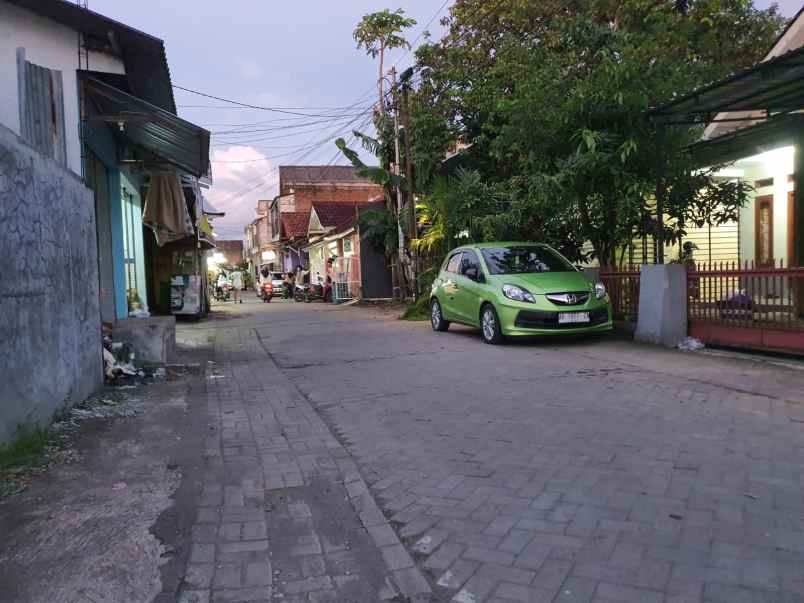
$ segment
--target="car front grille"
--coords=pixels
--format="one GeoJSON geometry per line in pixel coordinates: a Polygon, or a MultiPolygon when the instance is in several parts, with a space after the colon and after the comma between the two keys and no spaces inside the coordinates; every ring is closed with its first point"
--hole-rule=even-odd
{"type": "Polygon", "coordinates": [[[586,303],[590,296],[589,292],[568,292],[564,293],[558,293],[546,294],[545,297],[555,305],[564,306],[582,305],[586,303]]]}
{"type": "Polygon", "coordinates": [[[558,312],[531,310],[521,310],[517,315],[515,322],[516,328],[539,329],[578,328],[598,325],[606,323],[609,320],[608,309],[604,307],[589,311],[590,315],[590,322],[586,323],[565,325],[559,325],[558,320],[558,312]]]}

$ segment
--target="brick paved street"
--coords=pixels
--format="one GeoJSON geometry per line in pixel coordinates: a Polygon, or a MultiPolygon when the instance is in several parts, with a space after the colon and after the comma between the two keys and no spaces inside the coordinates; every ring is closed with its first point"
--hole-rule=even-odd
{"type": "MultiPolygon", "coordinates": [[[[179,598],[180,603],[260,601],[380,601],[402,596],[415,600],[430,593],[429,586],[375,504],[355,464],[310,405],[275,367],[248,315],[263,305],[249,304],[231,319],[203,332],[208,333],[214,360],[207,360],[206,382],[195,395],[206,399],[198,411],[206,411],[208,431],[203,448],[204,466],[190,504],[194,517],[179,598]]],[[[184,334],[185,344],[199,333],[191,326],[184,334]]],[[[170,589],[161,596],[166,602],[176,598],[170,589]]]]}
{"type": "Polygon", "coordinates": [[[82,435],[83,462],[54,469],[20,495],[0,502],[0,599],[30,603],[182,603],[273,602],[391,603],[576,602],[804,602],[804,372],[798,364],[779,365],[722,355],[681,353],[615,339],[484,346],[469,328],[434,334],[427,323],[402,322],[383,310],[275,301],[267,306],[250,297],[243,305],[222,304],[209,320],[178,325],[181,363],[167,382],[128,390],[137,412],[82,435]]]}
{"type": "MultiPolygon", "coordinates": [[[[616,340],[483,346],[474,332],[458,327],[445,334],[433,334],[426,323],[403,323],[377,311],[280,302],[229,324],[253,328],[281,369],[318,410],[354,460],[382,510],[433,587],[433,600],[466,603],[484,601],[713,601],[804,601],[804,372],[746,360],[661,350],[616,340]]],[[[393,566],[396,562],[396,548],[388,547],[383,558],[393,566]]]]}

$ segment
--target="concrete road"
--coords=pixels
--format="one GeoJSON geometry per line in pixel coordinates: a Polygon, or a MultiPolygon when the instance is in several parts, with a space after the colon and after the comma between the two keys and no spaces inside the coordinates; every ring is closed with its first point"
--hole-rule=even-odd
{"type": "Polygon", "coordinates": [[[799,366],[786,367],[733,357],[669,351],[615,339],[531,342],[497,347],[484,346],[474,330],[453,326],[448,333],[432,333],[427,323],[409,323],[377,310],[275,302],[243,316],[283,372],[301,390],[355,460],[371,492],[433,588],[433,598],[464,603],[484,601],[804,601],[804,373],[799,366]]]}

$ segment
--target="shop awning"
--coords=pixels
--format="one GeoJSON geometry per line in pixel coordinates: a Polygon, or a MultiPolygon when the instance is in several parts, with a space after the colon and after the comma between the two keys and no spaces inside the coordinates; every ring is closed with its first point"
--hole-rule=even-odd
{"type": "Polygon", "coordinates": [[[648,110],[648,116],[656,120],[680,124],[710,123],[719,112],[745,112],[762,111],[767,116],[804,109],[804,46],[766,61],[761,62],[750,68],[698,89],[664,105],[648,110]]]}
{"type": "Polygon", "coordinates": [[[106,122],[120,134],[153,154],[199,178],[209,172],[209,156],[210,132],[176,116],[145,101],[86,74],[82,74],[86,96],[96,110],[91,119],[99,119],[106,122]]]}

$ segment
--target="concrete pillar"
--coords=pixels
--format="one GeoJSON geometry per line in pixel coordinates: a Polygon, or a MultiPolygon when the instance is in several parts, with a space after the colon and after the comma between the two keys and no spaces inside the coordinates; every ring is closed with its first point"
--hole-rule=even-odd
{"type": "MultiPolygon", "coordinates": [[[[793,208],[793,253],[792,264],[798,266],[804,266],[804,137],[801,137],[795,146],[793,208]]],[[[798,279],[794,286],[794,297],[799,317],[804,317],[804,279],[798,279]]]]}
{"type": "Polygon", "coordinates": [[[687,336],[687,269],[681,264],[668,264],[666,265],[645,265],[641,266],[639,311],[635,339],[639,341],[674,347],[687,336]]]}

